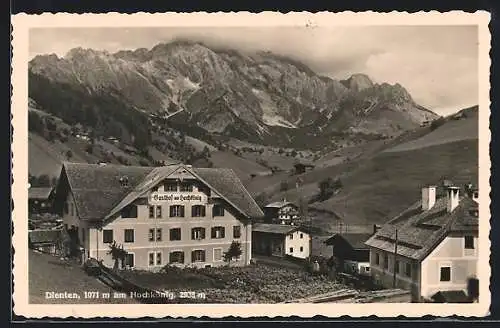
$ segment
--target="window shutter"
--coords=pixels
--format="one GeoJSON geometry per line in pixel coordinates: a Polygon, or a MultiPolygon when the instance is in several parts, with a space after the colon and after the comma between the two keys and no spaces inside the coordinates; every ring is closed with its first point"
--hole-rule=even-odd
{"type": "Polygon", "coordinates": [[[221,238],[225,238],[225,228],[223,227],[219,229],[221,229],[221,238]]]}
{"type": "Polygon", "coordinates": [[[201,216],[205,217],[206,215],[206,207],[205,206],[201,206],[201,214],[202,212],[201,216]]]}
{"type": "Polygon", "coordinates": [[[185,208],[184,206],[180,206],[180,216],[183,217],[185,216],[185,208]]]}
{"type": "Polygon", "coordinates": [[[196,260],[195,261],[196,258],[195,257],[196,251],[192,251],[191,254],[191,259],[192,261],[190,262],[195,262],[196,260]]]}
{"type": "Polygon", "coordinates": [[[180,257],[180,263],[184,263],[184,252],[179,252],[180,254],[179,259],[180,257]]]}
{"type": "Polygon", "coordinates": [[[202,256],[202,260],[204,263],[206,259],[205,256],[206,255],[204,249],[203,251],[201,251],[202,256]]]}
{"type": "Polygon", "coordinates": [[[157,218],[161,218],[162,216],[162,206],[160,205],[161,206],[157,206],[156,212],[156,216],[157,218]]]}
{"type": "Polygon", "coordinates": [[[201,228],[201,235],[202,237],[200,238],[205,239],[205,228],[201,228]]]}
{"type": "Polygon", "coordinates": [[[216,229],[217,228],[213,227],[211,229],[211,238],[216,238],[216,229]]]}

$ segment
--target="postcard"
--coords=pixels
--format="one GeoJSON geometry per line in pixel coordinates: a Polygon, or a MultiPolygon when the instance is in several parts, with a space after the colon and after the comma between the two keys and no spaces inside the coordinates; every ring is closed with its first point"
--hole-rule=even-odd
{"type": "Polygon", "coordinates": [[[490,51],[489,13],[441,12],[246,13],[68,14],[16,15],[12,16],[13,242],[14,313],[29,318],[83,318],[106,317],[137,318],[232,317],[354,317],[487,316],[490,304],[490,225],[489,88],[490,51]]]}

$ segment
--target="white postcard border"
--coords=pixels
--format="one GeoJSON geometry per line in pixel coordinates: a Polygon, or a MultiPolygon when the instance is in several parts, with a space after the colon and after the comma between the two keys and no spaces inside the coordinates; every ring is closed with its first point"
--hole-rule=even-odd
{"type": "Polygon", "coordinates": [[[486,12],[467,13],[458,11],[442,13],[432,10],[431,12],[409,13],[396,12],[386,13],[367,12],[359,13],[352,12],[334,13],[323,12],[314,14],[305,12],[284,14],[272,12],[255,14],[246,12],[232,13],[175,13],[153,14],[142,13],[132,14],[109,13],[105,14],[69,14],[65,13],[33,15],[19,14],[12,16],[12,112],[13,140],[12,144],[13,172],[12,198],[14,205],[12,213],[14,232],[12,239],[14,249],[13,286],[14,314],[31,318],[54,317],[60,318],[73,317],[85,318],[100,317],[122,317],[131,318],[152,317],[159,318],[196,317],[205,316],[216,318],[229,316],[240,317],[265,317],[290,316],[311,317],[316,316],[337,317],[346,315],[357,317],[376,315],[380,317],[393,317],[398,316],[419,317],[424,315],[447,316],[484,316],[488,314],[491,299],[489,287],[491,270],[489,266],[490,248],[490,216],[489,181],[491,164],[489,153],[490,132],[489,127],[489,115],[490,35],[488,27],[490,14],[486,12]],[[479,266],[480,294],[479,304],[396,304],[392,303],[360,304],[188,304],[149,305],[143,304],[48,305],[28,304],[28,273],[27,188],[28,184],[27,107],[28,32],[30,28],[43,27],[120,27],[189,26],[307,26],[311,28],[322,26],[342,26],[369,25],[479,25],[479,163],[480,217],[485,218],[480,222],[479,263],[485,264],[479,266]]]}

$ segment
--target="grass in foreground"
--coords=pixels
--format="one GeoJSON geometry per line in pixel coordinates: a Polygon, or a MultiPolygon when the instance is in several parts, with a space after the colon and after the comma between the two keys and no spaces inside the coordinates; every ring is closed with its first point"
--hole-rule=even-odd
{"type": "Polygon", "coordinates": [[[38,253],[34,251],[30,250],[28,267],[29,273],[29,303],[42,304],[89,304],[102,303],[106,304],[111,303],[138,303],[131,298],[121,299],[116,299],[112,298],[108,299],[99,298],[85,299],[84,292],[99,292],[100,294],[113,292],[110,288],[100,282],[95,278],[89,276],[83,271],[79,265],[65,262],[56,257],[46,254],[38,253]],[[46,292],[65,293],[77,293],[81,297],[78,299],[64,299],[46,298],[46,292]]]}
{"type": "Polygon", "coordinates": [[[321,276],[313,276],[308,273],[289,269],[259,264],[245,267],[229,267],[194,269],[181,269],[173,267],[166,267],[162,272],[154,273],[146,271],[125,271],[121,273],[123,277],[141,286],[161,291],[177,292],[186,291],[204,292],[207,298],[196,302],[215,303],[277,303],[333,291],[345,288],[345,286],[321,276]]]}

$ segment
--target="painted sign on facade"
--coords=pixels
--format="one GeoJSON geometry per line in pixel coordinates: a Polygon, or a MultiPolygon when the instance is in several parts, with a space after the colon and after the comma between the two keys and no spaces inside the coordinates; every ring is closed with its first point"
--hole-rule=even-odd
{"type": "Polygon", "coordinates": [[[168,193],[152,193],[149,198],[149,204],[158,204],[164,202],[194,202],[199,203],[201,202],[206,203],[208,198],[202,194],[188,194],[168,193]]]}

